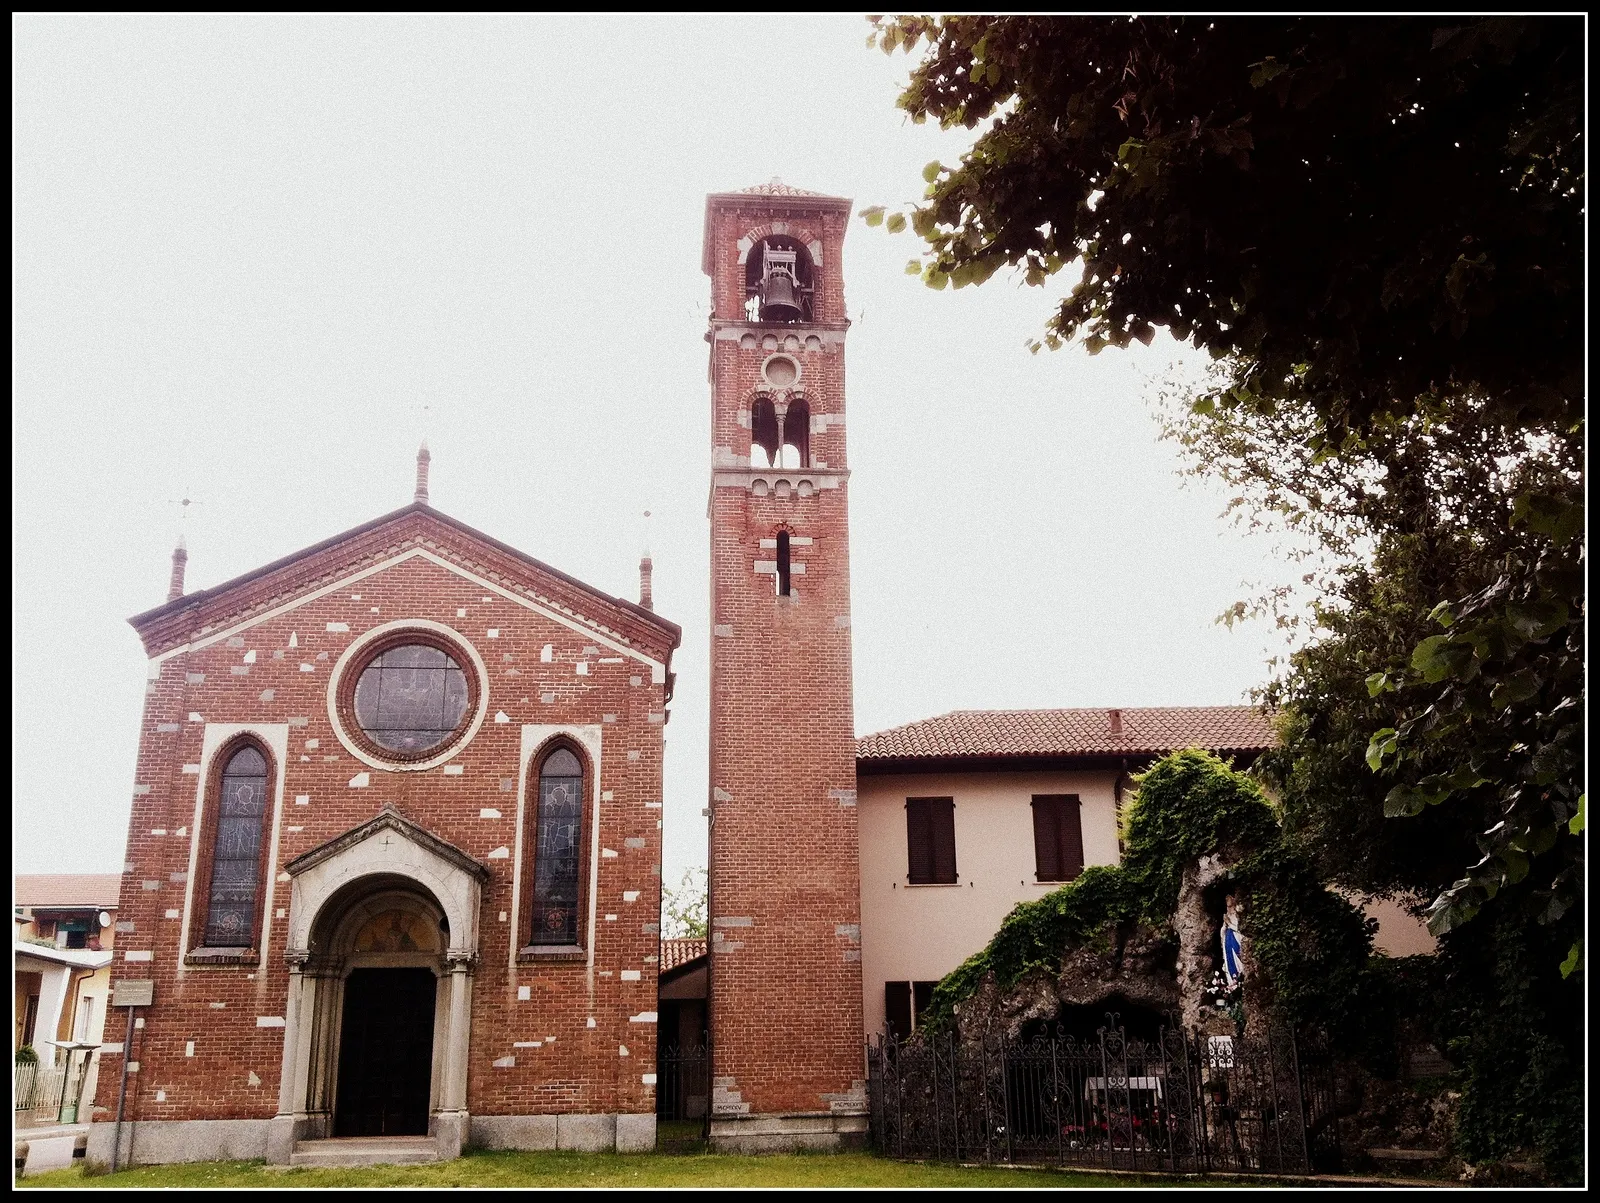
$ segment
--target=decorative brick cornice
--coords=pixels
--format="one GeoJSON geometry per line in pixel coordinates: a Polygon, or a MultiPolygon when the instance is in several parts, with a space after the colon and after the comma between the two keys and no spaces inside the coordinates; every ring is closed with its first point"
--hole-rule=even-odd
{"type": "Polygon", "coordinates": [[[627,599],[609,595],[423,504],[416,503],[212,588],[187,595],[129,619],[152,657],[268,612],[411,549],[423,549],[445,561],[630,646],[666,658],[682,639],[680,627],[627,599]]]}

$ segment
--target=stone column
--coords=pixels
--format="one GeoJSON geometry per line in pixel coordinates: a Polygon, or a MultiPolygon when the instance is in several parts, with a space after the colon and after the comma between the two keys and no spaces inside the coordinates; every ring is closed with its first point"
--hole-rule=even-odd
{"type": "Polygon", "coordinates": [[[290,949],[284,952],[289,971],[280,1077],[280,1089],[277,1114],[269,1125],[266,1160],[270,1164],[289,1165],[305,1102],[310,1043],[315,1009],[315,979],[305,974],[304,969],[310,954],[307,949],[290,949]]]}
{"type": "Polygon", "coordinates": [[[470,1119],[467,1108],[467,1086],[470,1037],[472,978],[478,958],[476,951],[453,947],[445,954],[449,975],[449,1013],[439,1114],[437,1118],[436,1135],[440,1158],[458,1158],[469,1134],[470,1119]]]}

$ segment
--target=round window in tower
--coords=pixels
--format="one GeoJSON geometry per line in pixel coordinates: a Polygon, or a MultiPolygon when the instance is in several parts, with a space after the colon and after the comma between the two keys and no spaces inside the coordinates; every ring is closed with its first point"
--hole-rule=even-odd
{"type": "Polygon", "coordinates": [[[474,708],[475,681],[463,667],[461,653],[439,641],[408,631],[373,648],[354,673],[347,673],[346,716],[370,751],[386,760],[419,760],[454,742],[465,727],[474,708]]]}
{"type": "Polygon", "coordinates": [[[795,360],[785,355],[774,355],[767,360],[763,366],[763,375],[768,384],[777,388],[787,388],[793,386],[800,376],[799,367],[795,360]]]}

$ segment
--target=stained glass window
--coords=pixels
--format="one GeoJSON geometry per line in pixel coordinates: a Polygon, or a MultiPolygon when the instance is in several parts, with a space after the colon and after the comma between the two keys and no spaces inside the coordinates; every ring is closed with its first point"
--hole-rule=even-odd
{"type": "Polygon", "coordinates": [[[571,751],[561,747],[546,758],[540,772],[538,809],[535,829],[531,945],[575,945],[578,941],[579,870],[583,780],[581,763],[571,751]]]}
{"type": "Polygon", "coordinates": [[[421,753],[444,743],[456,730],[469,705],[466,675],[455,659],[435,646],[412,644],[387,649],[368,663],[357,682],[354,694],[354,713],[363,732],[381,747],[395,752],[421,753]]]}
{"type": "Polygon", "coordinates": [[[256,748],[246,745],[232,754],[222,774],[212,859],[210,888],[204,944],[214,948],[237,948],[252,946],[260,875],[259,868],[266,803],[268,768],[265,757],[256,748]]]}

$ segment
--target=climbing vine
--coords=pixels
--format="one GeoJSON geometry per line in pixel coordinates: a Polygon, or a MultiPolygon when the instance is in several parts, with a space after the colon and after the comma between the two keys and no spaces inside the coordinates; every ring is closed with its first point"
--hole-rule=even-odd
{"type": "Polygon", "coordinates": [[[1075,880],[1037,900],[1019,905],[1008,915],[989,944],[940,982],[922,1021],[934,1030],[953,1021],[958,1005],[974,995],[989,974],[1006,990],[1032,972],[1059,973],[1063,955],[1099,940],[1111,942],[1140,925],[1170,932],[1185,867],[1219,854],[1233,864],[1231,888],[1244,895],[1255,958],[1280,1008],[1296,1024],[1319,1026],[1340,1037],[1361,1027],[1365,967],[1370,951],[1370,926],[1348,902],[1328,890],[1283,836],[1277,816],[1255,781],[1208,752],[1187,749],[1160,759],[1136,780],[1138,793],[1123,815],[1123,864],[1088,868],[1075,880]]]}

